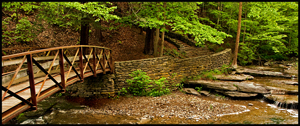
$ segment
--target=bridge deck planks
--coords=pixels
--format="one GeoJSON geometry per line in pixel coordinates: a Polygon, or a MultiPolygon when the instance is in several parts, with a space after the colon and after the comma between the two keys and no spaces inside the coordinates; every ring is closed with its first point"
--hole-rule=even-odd
{"type": "MultiPolygon", "coordinates": [[[[29,86],[29,82],[25,82],[20,84],[11,86],[10,89],[12,92],[16,92],[25,89],[24,91],[18,93],[18,95],[22,97],[27,100],[28,99],[31,97],[30,89],[29,88],[25,88],[29,86]]],[[[17,105],[21,103],[21,100],[18,99],[14,97],[10,97],[2,101],[2,113],[17,105]]],[[[44,85],[42,89],[42,91],[43,91],[55,85],[55,84],[52,80],[48,79],[49,80],[46,80],[44,85]]],[[[35,86],[36,95],[40,89],[40,88],[42,84],[40,83],[35,86]]],[[[60,75],[58,75],[54,77],[57,82],[59,83],[61,82],[61,78],[60,75]]],[[[40,82],[38,81],[43,81],[44,77],[39,78],[35,79],[35,83],[40,82]]],[[[72,77],[76,76],[76,73],[72,71],[73,72],[70,72],[69,78],[72,77]]],[[[6,97],[9,96],[10,96],[7,92],[6,97]]],[[[2,97],[4,93],[4,91],[3,90],[2,93],[2,97]]],[[[65,77],[67,73],[65,71],[65,77]]]]}
{"type": "MultiPolygon", "coordinates": [[[[13,91],[11,92],[16,92],[20,91],[18,94],[18,95],[27,100],[31,97],[31,95],[29,87],[29,82],[23,82],[23,83],[15,85],[12,85],[9,90],[13,91]],[[25,90],[23,90],[24,88],[25,90]]],[[[2,101],[2,113],[17,105],[21,103],[22,101],[14,97],[10,97],[2,101]]],[[[55,85],[55,84],[51,79],[47,79],[49,80],[46,80],[41,92],[55,85]]],[[[38,92],[42,84],[41,83],[37,84],[37,82],[40,82],[44,80],[44,77],[40,77],[42,78],[36,78],[35,81],[36,85],[35,87],[36,95],[38,92]]],[[[88,71],[86,71],[84,75],[85,77],[92,76],[93,74],[90,70],[88,71]]],[[[59,83],[61,82],[61,76],[59,75],[55,76],[54,75],[55,80],[59,83]]],[[[71,71],[68,78],[71,78],[77,76],[75,72],[71,71]]],[[[100,69],[98,69],[96,74],[104,72],[100,69]]],[[[105,69],[106,73],[107,72],[111,70],[108,68],[105,69]]],[[[7,92],[6,97],[10,96],[7,92]]],[[[4,93],[4,91],[3,90],[2,93],[2,97],[4,93]]],[[[65,72],[65,78],[67,73],[68,72],[65,72]]],[[[70,85],[71,84],[66,84],[66,86],[70,85]]],[[[77,72],[79,72],[78,70],[77,72]]],[[[72,81],[71,79],[70,81],[72,81]]]]}

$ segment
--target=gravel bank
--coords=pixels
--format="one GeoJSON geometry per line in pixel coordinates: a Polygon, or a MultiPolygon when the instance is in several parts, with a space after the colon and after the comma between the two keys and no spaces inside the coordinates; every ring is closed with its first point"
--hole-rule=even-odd
{"type": "Polygon", "coordinates": [[[233,104],[223,103],[212,101],[205,100],[201,98],[206,96],[197,96],[185,94],[179,91],[176,91],[171,94],[158,97],[120,97],[117,101],[116,99],[112,99],[108,102],[103,103],[103,100],[100,106],[100,101],[93,101],[94,105],[87,109],[81,110],[77,110],[75,109],[71,111],[74,113],[88,113],[110,115],[118,115],[137,116],[143,118],[149,118],[151,119],[159,117],[166,118],[173,118],[173,117],[199,120],[206,119],[206,120],[211,119],[217,119],[219,116],[231,114],[237,114],[237,113],[249,111],[245,106],[233,104]]]}

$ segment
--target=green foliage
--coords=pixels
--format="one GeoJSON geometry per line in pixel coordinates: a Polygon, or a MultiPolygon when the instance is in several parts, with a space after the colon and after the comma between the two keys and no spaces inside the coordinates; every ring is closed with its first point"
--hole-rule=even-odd
{"type": "Polygon", "coordinates": [[[75,30],[80,30],[81,22],[87,23],[91,23],[93,27],[98,28],[104,28],[97,23],[101,20],[105,20],[104,21],[120,19],[117,15],[109,14],[112,12],[118,7],[114,6],[108,7],[112,4],[109,2],[87,2],[83,3],[77,2],[41,2],[40,5],[43,9],[39,15],[38,14],[39,19],[43,19],[54,25],[58,25],[60,27],[71,28],[75,30]]]}
{"type": "Polygon", "coordinates": [[[195,89],[198,90],[196,91],[200,93],[202,89],[202,87],[195,87],[195,89]]]}
{"type": "Polygon", "coordinates": [[[149,76],[145,75],[147,74],[141,70],[135,70],[137,71],[133,71],[132,74],[128,74],[134,79],[128,79],[125,81],[129,84],[128,91],[134,95],[141,96],[155,96],[153,97],[159,96],[170,93],[170,91],[165,85],[166,81],[167,82],[166,78],[163,77],[158,80],[151,80],[149,76]],[[146,89],[151,88],[152,88],[150,91],[146,89]]]}
{"type": "Polygon", "coordinates": [[[189,34],[193,36],[195,41],[197,42],[196,45],[202,45],[206,42],[216,43],[220,44],[223,43],[223,39],[227,37],[232,37],[224,32],[218,31],[217,29],[213,28],[208,25],[203,24],[199,22],[199,18],[195,12],[199,9],[199,5],[203,2],[130,2],[129,6],[131,9],[127,16],[123,17],[120,22],[125,23],[130,23],[138,25],[142,27],[159,28],[161,32],[168,30],[163,27],[164,24],[171,27],[173,31],[177,31],[184,34],[189,34]],[[162,7],[165,3],[166,7],[162,7]]]}
{"type": "Polygon", "coordinates": [[[186,57],[186,53],[181,53],[174,49],[172,49],[172,50],[168,48],[163,48],[165,49],[164,54],[165,55],[171,56],[177,58],[184,58],[185,55],[186,57]]]}
{"type": "Polygon", "coordinates": [[[281,118],[279,118],[273,117],[275,118],[271,118],[269,119],[275,123],[275,124],[279,124],[285,120],[281,118]]]}
{"type": "Polygon", "coordinates": [[[27,14],[31,14],[35,9],[39,8],[36,4],[35,2],[3,2],[2,5],[3,10],[10,12],[14,12],[11,15],[7,14],[9,16],[2,19],[2,45],[9,45],[13,43],[20,42],[32,42],[41,31],[42,29],[39,25],[34,22],[29,21],[27,17],[22,17],[21,19],[19,15],[20,11],[24,11],[26,15],[27,14]],[[16,27],[8,32],[7,25],[13,25],[16,27]]]}
{"type": "MultiPolygon", "coordinates": [[[[83,3],[77,2],[2,2],[2,12],[5,11],[4,13],[8,12],[12,12],[10,16],[2,20],[2,45],[8,45],[17,42],[30,42],[37,38],[36,37],[42,30],[41,25],[43,21],[47,21],[50,24],[65,28],[70,28],[74,30],[80,30],[81,22],[85,23],[90,24],[95,28],[100,28],[104,29],[99,23],[100,20],[108,21],[109,20],[115,20],[120,19],[118,16],[111,14],[117,7],[115,6],[111,6],[111,2],[87,2],[83,3]],[[33,12],[38,9],[36,17],[34,21],[30,21],[26,18],[20,17],[20,13],[24,11],[26,15],[33,14],[33,12]],[[7,31],[7,26],[12,24],[16,26],[15,30],[7,31]],[[10,20],[15,20],[15,25],[14,23],[10,20]]],[[[114,29],[111,26],[107,29],[114,29]]]]}
{"type": "Polygon", "coordinates": [[[153,96],[154,97],[158,96],[162,96],[162,95],[170,93],[170,90],[167,88],[166,87],[164,83],[168,82],[167,81],[166,78],[163,77],[158,80],[154,80],[155,85],[153,89],[149,92],[149,96],[153,96]]]}
{"type": "Polygon", "coordinates": [[[22,113],[17,116],[17,120],[19,120],[24,116],[26,115],[23,113],[22,113]]]}
{"type": "Polygon", "coordinates": [[[196,76],[196,79],[205,78],[211,80],[216,80],[216,76],[215,78],[214,75],[227,74],[228,74],[229,70],[228,69],[230,65],[228,65],[224,64],[220,69],[216,69],[208,71],[204,71],[200,74],[196,76]]]}
{"type": "MultiPolygon", "coordinates": [[[[259,59],[270,60],[268,59],[279,60],[285,60],[284,57],[291,56],[298,57],[298,2],[243,2],[242,19],[241,25],[240,46],[239,50],[238,59],[240,65],[244,65],[251,64],[259,59]]],[[[206,13],[206,17],[200,18],[200,22],[213,27],[214,28],[232,35],[235,39],[237,30],[238,9],[238,2],[204,2],[199,6],[208,9],[204,10],[206,13]]]]}
{"type": "Polygon", "coordinates": [[[118,95],[126,95],[128,91],[127,92],[126,88],[123,87],[119,92],[118,90],[118,95]]]}
{"type": "Polygon", "coordinates": [[[132,95],[144,96],[148,94],[149,93],[145,90],[149,87],[151,86],[147,85],[152,81],[149,76],[145,75],[147,74],[141,70],[136,70],[138,71],[133,71],[131,75],[130,73],[129,75],[134,78],[132,79],[127,79],[126,81],[129,85],[128,89],[130,93],[134,94],[132,95]]]}

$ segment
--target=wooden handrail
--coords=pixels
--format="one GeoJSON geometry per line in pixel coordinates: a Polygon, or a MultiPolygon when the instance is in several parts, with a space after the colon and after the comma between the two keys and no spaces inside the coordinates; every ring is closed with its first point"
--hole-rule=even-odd
{"type": "Polygon", "coordinates": [[[71,46],[66,46],[56,47],[44,49],[31,51],[27,52],[24,52],[10,55],[2,56],[2,60],[10,59],[11,58],[18,57],[26,55],[38,53],[48,51],[62,49],[70,48],[81,47],[93,47],[100,48],[104,49],[111,50],[111,49],[104,47],[97,46],[87,45],[73,45],[71,46]]]}

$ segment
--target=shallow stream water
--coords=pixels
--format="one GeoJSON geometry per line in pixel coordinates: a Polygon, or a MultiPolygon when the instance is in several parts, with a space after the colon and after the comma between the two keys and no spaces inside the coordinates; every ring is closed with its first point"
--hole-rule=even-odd
{"type": "MultiPolygon", "coordinates": [[[[272,104],[266,102],[262,99],[252,100],[225,100],[208,97],[203,96],[202,98],[206,100],[214,101],[224,103],[232,103],[242,105],[248,107],[249,111],[241,113],[233,113],[229,115],[222,115],[218,118],[213,120],[210,119],[206,120],[200,120],[180,118],[176,117],[172,118],[164,117],[157,117],[150,120],[147,124],[298,124],[298,110],[294,109],[287,109],[279,108],[272,104]],[[249,103],[254,104],[251,106],[249,106],[249,103]]],[[[51,124],[134,124],[139,121],[140,117],[136,116],[116,115],[109,115],[99,114],[88,112],[90,113],[85,113],[84,111],[80,112],[74,112],[66,110],[54,110],[52,113],[53,115],[51,120],[46,123],[51,124]]],[[[96,100],[94,99],[87,99],[89,100],[84,100],[84,102],[80,102],[82,106],[86,103],[90,105],[89,109],[93,109],[97,105],[91,105],[90,106],[91,102],[98,103],[107,101],[111,101],[113,99],[105,99],[107,100],[101,99],[96,100]]],[[[70,99],[65,101],[74,106],[79,106],[78,102],[83,99],[70,99]]]]}
{"type": "MultiPolygon", "coordinates": [[[[240,113],[233,113],[225,115],[219,115],[219,117],[214,119],[203,119],[199,120],[183,118],[175,117],[155,117],[150,119],[146,124],[298,124],[298,109],[291,109],[281,108],[275,103],[268,103],[264,98],[248,100],[237,100],[225,99],[203,96],[198,96],[205,100],[213,101],[223,103],[232,103],[245,106],[248,110],[244,112],[240,113]]],[[[104,98],[100,99],[83,98],[79,98],[64,96],[60,96],[54,95],[40,102],[38,108],[45,109],[49,108],[50,104],[53,104],[53,100],[59,103],[52,109],[52,111],[44,115],[40,114],[37,116],[33,116],[30,118],[37,118],[43,116],[43,118],[47,124],[135,124],[140,121],[141,117],[139,116],[115,115],[102,114],[91,112],[87,112],[84,110],[92,110],[108,102],[113,102],[118,99],[108,99],[104,98]],[[77,111],[71,111],[71,109],[79,110],[77,111]]],[[[247,80],[249,81],[257,83],[268,86],[277,87],[283,88],[289,90],[298,90],[298,85],[294,85],[276,84],[270,82],[270,80],[292,80],[290,79],[281,78],[273,77],[255,77],[255,80],[247,80]]],[[[290,97],[298,100],[298,95],[285,96],[288,98],[290,97]]],[[[120,98],[126,99],[126,97],[120,97],[120,98]]],[[[14,124],[12,121],[8,124],[14,124]]],[[[39,113],[37,112],[30,112],[33,113],[39,113]]]]}

